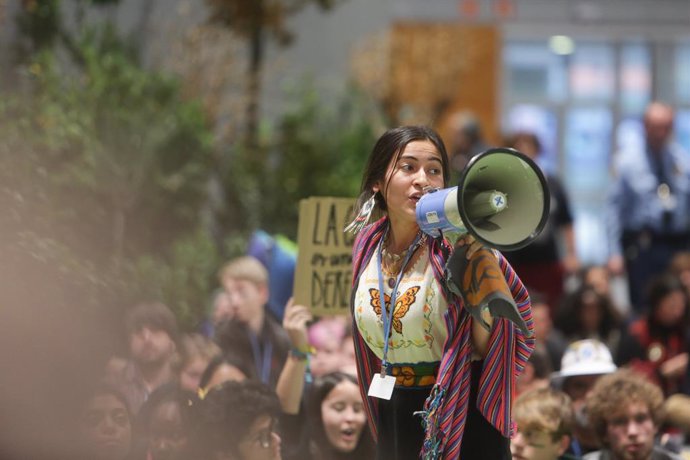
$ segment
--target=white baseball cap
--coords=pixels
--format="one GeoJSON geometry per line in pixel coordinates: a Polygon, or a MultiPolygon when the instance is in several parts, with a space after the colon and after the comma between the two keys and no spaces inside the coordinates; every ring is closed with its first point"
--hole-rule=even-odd
{"type": "Polygon", "coordinates": [[[557,372],[552,373],[551,380],[554,385],[560,386],[565,378],[576,376],[601,375],[611,373],[617,370],[617,366],[614,364],[611,353],[607,346],[603,343],[594,339],[586,339],[571,343],[566,350],[561,361],[561,370],[557,372]]]}

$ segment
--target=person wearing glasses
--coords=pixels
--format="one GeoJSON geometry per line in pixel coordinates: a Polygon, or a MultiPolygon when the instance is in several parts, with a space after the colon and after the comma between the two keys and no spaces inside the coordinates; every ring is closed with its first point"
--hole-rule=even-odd
{"type": "Polygon", "coordinates": [[[511,440],[511,452],[514,460],[567,460],[579,458],[565,453],[570,443],[571,433],[573,422],[573,412],[570,399],[565,393],[548,388],[538,388],[521,394],[516,400],[513,410],[514,417],[517,425],[516,435],[511,440]]]}
{"type": "Polygon", "coordinates": [[[256,381],[228,381],[210,390],[199,403],[196,412],[196,420],[192,443],[195,453],[194,458],[201,460],[281,460],[281,442],[277,425],[281,412],[280,404],[276,395],[267,385],[256,381]]]}

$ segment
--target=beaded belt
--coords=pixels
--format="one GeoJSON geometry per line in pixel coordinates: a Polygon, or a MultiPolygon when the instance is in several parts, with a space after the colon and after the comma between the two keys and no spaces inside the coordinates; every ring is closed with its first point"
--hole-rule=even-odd
{"type": "Polygon", "coordinates": [[[435,384],[440,362],[430,362],[426,363],[406,364],[396,365],[390,366],[390,375],[396,377],[396,386],[409,387],[424,387],[431,386],[435,384]]]}

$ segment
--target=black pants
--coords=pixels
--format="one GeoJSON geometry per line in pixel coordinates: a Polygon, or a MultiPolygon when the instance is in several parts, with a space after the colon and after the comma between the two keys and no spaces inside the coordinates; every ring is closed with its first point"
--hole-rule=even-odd
{"type": "MultiPolygon", "coordinates": [[[[421,417],[413,415],[415,411],[422,411],[424,402],[430,393],[431,388],[422,388],[408,389],[396,387],[390,401],[380,400],[379,406],[377,460],[418,460],[424,438],[424,430],[421,423],[421,417]]],[[[477,392],[482,362],[472,362],[471,390],[466,424],[462,442],[460,459],[464,460],[485,459],[497,460],[510,459],[509,440],[501,435],[481,414],[476,407],[477,392]]]]}

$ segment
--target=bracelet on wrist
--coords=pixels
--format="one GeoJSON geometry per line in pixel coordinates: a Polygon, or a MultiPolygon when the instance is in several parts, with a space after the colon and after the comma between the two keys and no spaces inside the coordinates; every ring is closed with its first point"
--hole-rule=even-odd
{"type": "Polygon", "coordinates": [[[313,354],[315,350],[313,347],[309,347],[305,350],[298,349],[293,347],[290,351],[290,356],[297,359],[302,360],[306,360],[310,357],[309,356],[313,354]]]}

